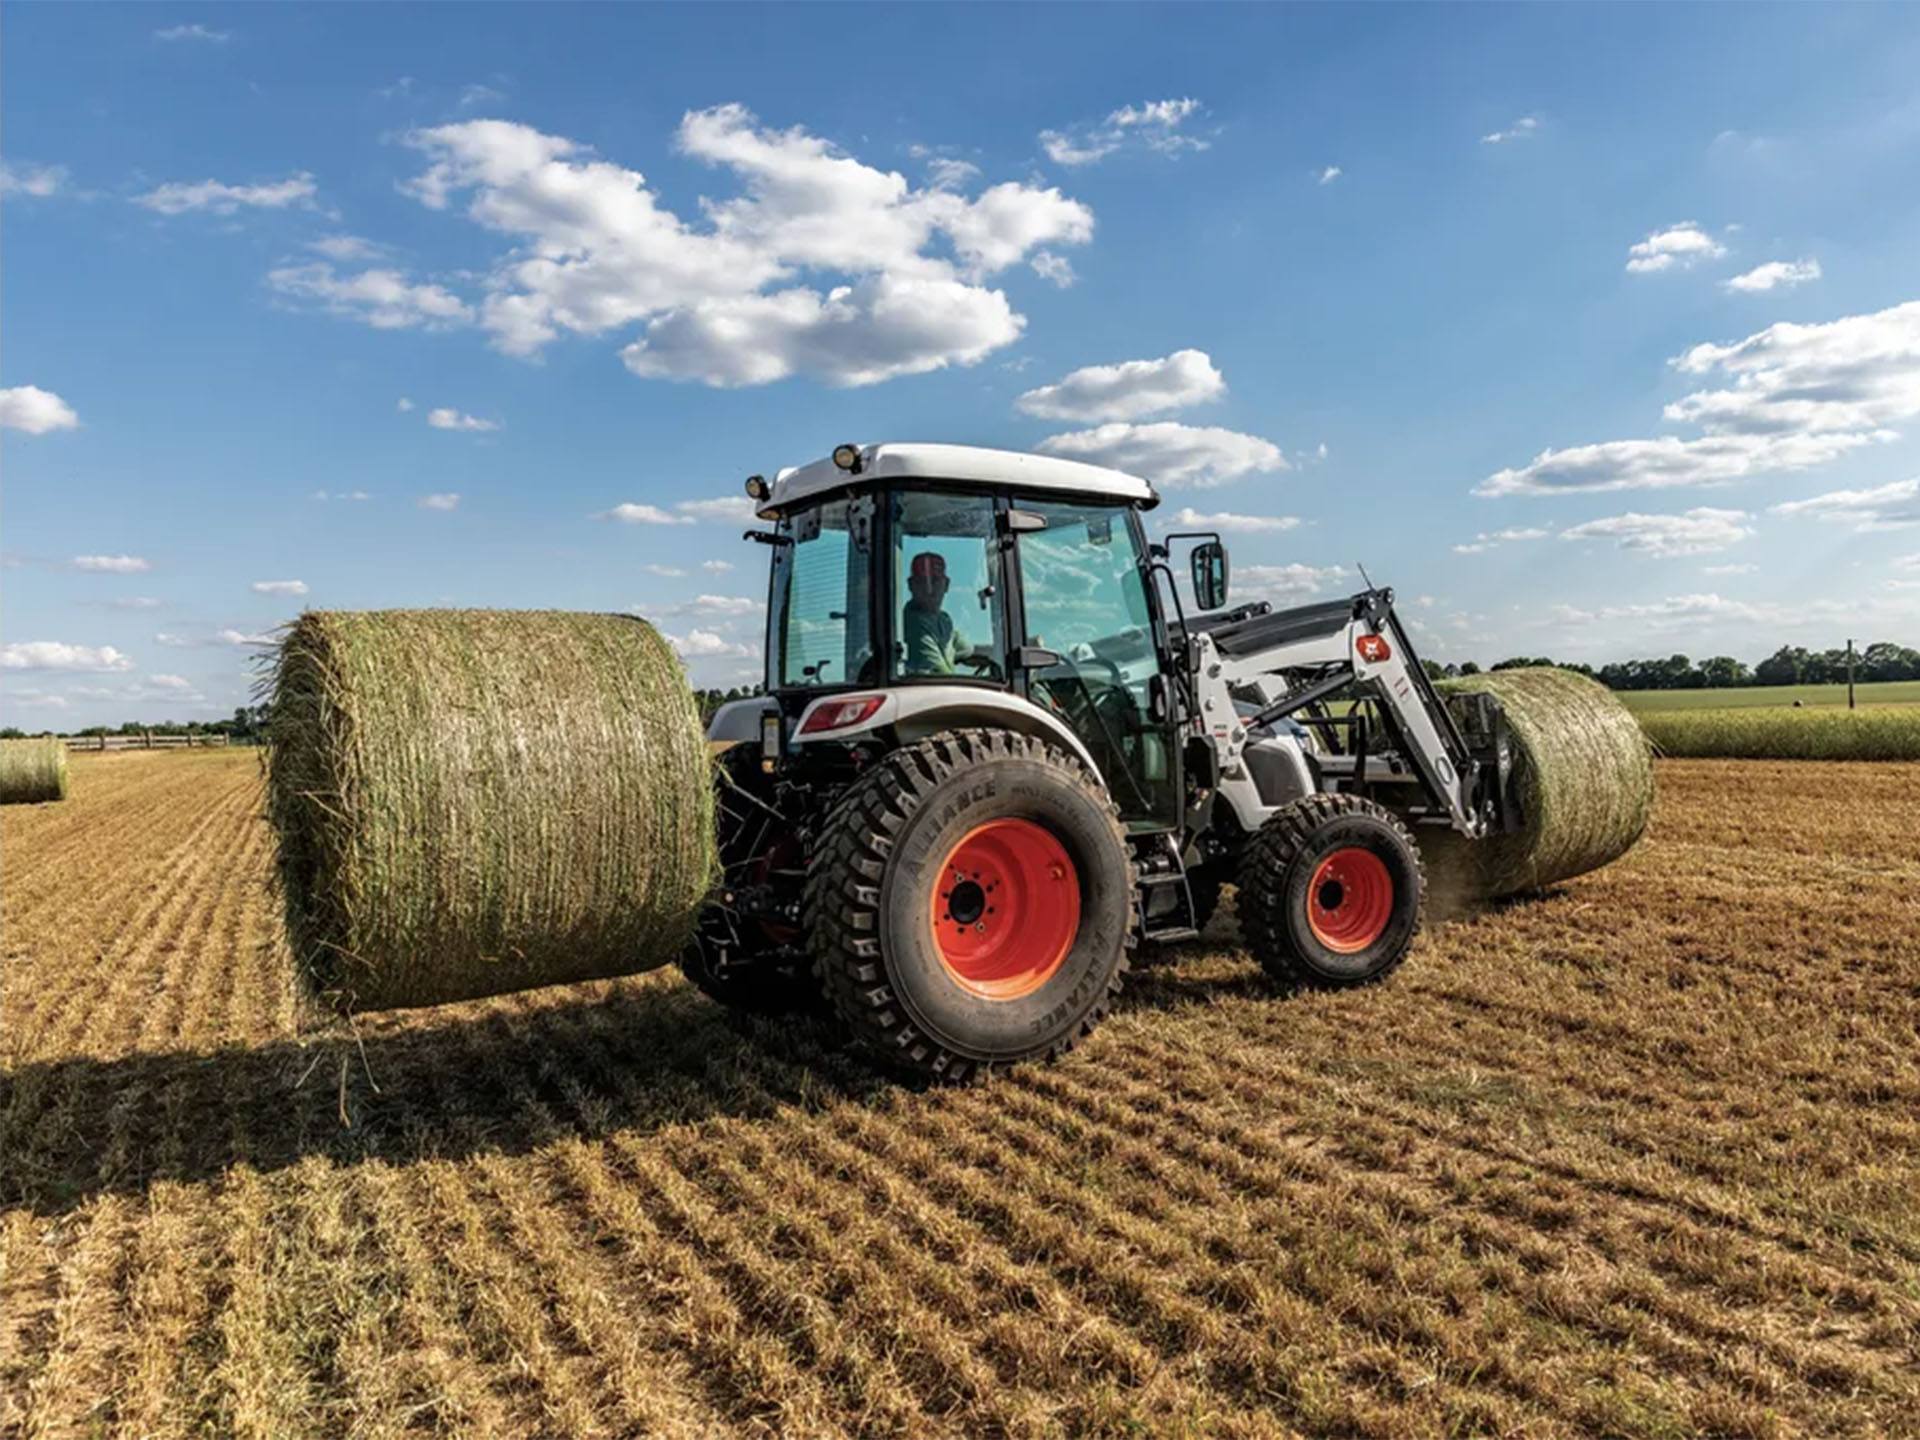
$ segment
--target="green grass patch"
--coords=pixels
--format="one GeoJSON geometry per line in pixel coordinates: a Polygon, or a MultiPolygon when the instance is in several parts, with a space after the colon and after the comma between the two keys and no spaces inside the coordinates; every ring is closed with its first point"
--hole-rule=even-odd
{"type": "Polygon", "coordinates": [[[1661,755],[1677,757],[1844,760],[1920,760],[1920,706],[1896,704],[1853,709],[1826,707],[1795,709],[1787,706],[1707,709],[1673,709],[1639,713],[1637,719],[1661,755]]]}
{"type": "MultiPolygon", "coordinates": [[[[1790,707],[1797,701],[1804,707],[1847,706],[1847,688],[1844,683],[1828,684],[1652,691],[1616,691],[1620,699],[1637,714],[1671,711],[1790,707]]],[[[1920,681],[1893,681],[1856,685],[1856,694],[1860,705],[1920,704],[1920,681]]]]}

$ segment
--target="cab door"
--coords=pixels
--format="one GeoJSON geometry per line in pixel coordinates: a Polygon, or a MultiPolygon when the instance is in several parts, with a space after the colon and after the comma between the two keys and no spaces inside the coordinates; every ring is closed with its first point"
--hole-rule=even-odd
{"type": "Polygon", "coordinates": [[[1060,718],[1086,744],[1129,828],[1142,831],[1176,827],[1180,819],[1179,756],[1141,537],[1129,507],[1017,499],[1018,523],[1012,526],[1018,577],[1019,605],[1014,620],[1025,647],[1050,652],[1054,662],[1022,670],[1027,697],[1060,718]]]}

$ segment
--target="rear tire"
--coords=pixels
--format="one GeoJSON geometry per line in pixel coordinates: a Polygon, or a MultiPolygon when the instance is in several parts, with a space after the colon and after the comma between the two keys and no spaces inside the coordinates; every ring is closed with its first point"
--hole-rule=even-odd
{"type": "Polygon", "coordinates": [[[1289,988],[1338,989],[1379,982],[1400,965],[1417,934],[1422,920],[1425,885],[1423,865],[1410,832],[1392,812],[1372,801],[1344,793],[1305,796],[1272,816],[1248,846],[1241,863],[1237,908],[1242,934],[1249,949],[1273,978],[1289,988]]]}
{"type": "Polygon", "coordinates": [[[1062,1054],[1099,1023],[1118,993],[1133,942],[1134,874],[1124,830],[1105,790],[1074,757],[1027,735],[971,728],[943,733],[885,755],[836,805],[819,837],[808,878],[808,927],[820,986],[861,1047],[885,1063],[933,1079],[961,1082],[998,1067],[1062,1054]]]}

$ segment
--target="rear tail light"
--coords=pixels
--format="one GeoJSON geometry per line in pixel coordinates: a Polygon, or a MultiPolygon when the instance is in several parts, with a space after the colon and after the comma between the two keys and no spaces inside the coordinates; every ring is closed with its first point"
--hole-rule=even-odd
{"type": "Polygon", "coordinates": [[[883,704],[885,697],[881,695],[867,695],[820,702],[810,711],[801,727],[801,734],[815,734],[845,728],[859,724],[871,718],[883,704]]]}

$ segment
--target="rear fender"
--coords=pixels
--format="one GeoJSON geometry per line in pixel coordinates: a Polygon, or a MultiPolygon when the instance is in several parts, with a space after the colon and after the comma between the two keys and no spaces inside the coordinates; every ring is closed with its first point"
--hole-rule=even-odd
{"type": "Polygon", "coordinates": [[[885,697],[875,713],[862,722],[813,735],[803,733],[808,717],[817,706],[857,698],[860,692],[842,693],[811,704],[789,735],[789,744],[797,747],[814,741],[841,742],[880,730],[892,729],[897,743],[910,743],[943,731],[968,727],[992,727],[1034,736],[1069,751],[1104,785],[1105,781],[1084,743],[1059,719],[1020,696],[972,686],[948,685],[918,685],[877,692],[885,697]]]}

